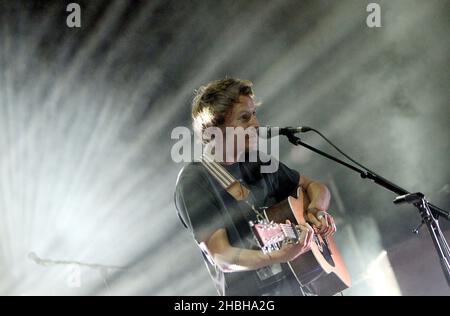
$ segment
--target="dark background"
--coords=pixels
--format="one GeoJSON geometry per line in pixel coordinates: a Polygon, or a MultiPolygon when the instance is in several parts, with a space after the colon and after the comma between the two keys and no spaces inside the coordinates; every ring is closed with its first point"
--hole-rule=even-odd
{"type": "MultiPolygon", "coordinates": [[[[450,1],[425,1],[413,0],[373,1],[381,5],[382,28],[368,28],[366,22],[368,1],[216,1],[96,1],[76,1],[82,6],[82,28],[73,30],[66,26],[66,5],[71,1],[0,1],[0,294],[94,295],[215,295],[214,289],[193,241],[177,220],[172,198],[176,176],[182,165],[173,163],[170,156],[172,128],[190,125],[190,102],[195,89],[211,80],[227,76],[248,79],[254,82],[257,98],[264,103],[259,112],[261,123],[276,126],[304,125],[316,127],[358,161],[410,191],[422,191],[435,204],[448,209],[450,205],[449,163],[450,1]],[[66,261],[124,267],[124,270],[71,265],[66,261]],[[75,272],[81,274],[81,285],[73,287],[70,281],[75,272]],[[30,260],[30,252],[53,262],[30,260]]],[[[293,148],[282,139],[282,161],[308,176],[326,182],[333,193],[333,208],[340,230],[336,237],[347,259],[355,284],[348,295],[411,294],[449,294],[425,229],[421,237],[414,237],[410,232],[420,221],[415,208],[392,205],[393,194],[302,148],[293,148]]],[[[303,140],[321,149],[333,152],[320,138],[306,133],[303,140]]]]}

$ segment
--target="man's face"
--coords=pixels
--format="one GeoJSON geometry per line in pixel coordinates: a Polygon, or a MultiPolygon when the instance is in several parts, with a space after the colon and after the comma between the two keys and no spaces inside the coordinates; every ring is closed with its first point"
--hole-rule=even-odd
{"type": "MultiPolygon", "coordinates": [[[[231,127],[235,128],[240,127],[245,130],[249,128],[253,128],[256,130],[261,126],[256,116],[256,106],[253,99],[248,96],[240,96],[239,102],[234,104],[230,112],[226,117],[224,127],[231,127]]],[[[250,136],[246,135],[245,140],[245,148],[238,148],[237,136],[235,139],[235,150],[237,151],[238,155],[245,151],[253,150],[257,149],[257,134],[253,134],[250,136]]],[[[224,133],[225,137],[227,136],[225,128],[224,133]]]]}

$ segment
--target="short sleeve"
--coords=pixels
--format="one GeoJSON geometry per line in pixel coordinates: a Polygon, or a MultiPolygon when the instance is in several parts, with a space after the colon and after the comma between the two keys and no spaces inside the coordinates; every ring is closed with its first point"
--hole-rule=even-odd
{"type": "Polygon", "coordinates": [[[216,231],[221,228],[225,228],[224,221],[222,217],[222,213],[219,201],[213,190],[209,185],[209,181],[202,173],[201,167],[196,167],[189,165],[182,170],[178,178],[175,193],[175,198],[176,206],[181,217],[192,233],[198,243],[207,240],[216,231]]]}

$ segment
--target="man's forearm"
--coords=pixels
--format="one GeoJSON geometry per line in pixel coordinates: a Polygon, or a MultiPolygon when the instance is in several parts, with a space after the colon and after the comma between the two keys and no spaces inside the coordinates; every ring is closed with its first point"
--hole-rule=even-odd
{"type": "Polygon", "coordinates": [[[265,254],[260,250],[253,250],[231,247],[225,253],[220,255],[216,255],[215,258],[216,262],[218,263],[224,272],[232,272],[243,271],[256,270],[269,265],[272,265],[278,262],[274,254],[265,254]]]}
{"type": "Polygon", "coordinates": [[[307,189],[307,193],[311,203],[310,207],[325,211],[329,208],[330,200],[331,196],[329,191],[327,187],[323,184],[319,182],[312,182],[308,185],[307,189]]]}

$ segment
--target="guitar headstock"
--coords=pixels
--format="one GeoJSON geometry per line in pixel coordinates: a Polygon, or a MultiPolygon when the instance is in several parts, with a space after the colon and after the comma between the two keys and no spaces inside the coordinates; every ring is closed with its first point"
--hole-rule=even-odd
{"type": "Polygon", "coordinates": [[[298,235],[296,229],[294,225],[284,224],[277,224],[273,222],[261,221],[256,223],[250,221],[250,226],[259,246],[263,251],[265,253],[272,252],[280,249],[284,242],[296,242],[298,239],[298,235]]]}

